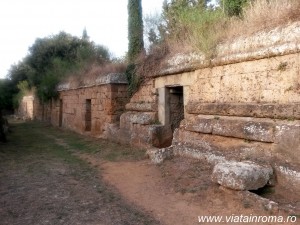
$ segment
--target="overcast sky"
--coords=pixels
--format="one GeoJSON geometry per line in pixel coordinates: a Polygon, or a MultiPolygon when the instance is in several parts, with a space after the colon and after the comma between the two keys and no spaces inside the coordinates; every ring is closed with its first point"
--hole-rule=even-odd
{"type": "MultiPolygon", "coordinates": [[[[123,56],[127,50],[127,0],[0,0],[0,26],[2,35],[0,35],[0,78],[3,78],[12,64],[16,63],[26,56],[28,49],[38,37],[44,37],[64,31],[73,35],[80,37],[85,26],[91,40],[98,44],[105,45],[117,57],[123,56]]],[[[144,15],[161,10],[163,0],[142,0],[144,15]]]]}

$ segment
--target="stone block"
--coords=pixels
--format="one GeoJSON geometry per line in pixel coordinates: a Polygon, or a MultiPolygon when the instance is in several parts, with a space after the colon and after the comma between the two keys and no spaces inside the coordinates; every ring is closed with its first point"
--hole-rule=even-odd
{"type": "Polygon", "coordinates": [[[156,113],[154,112],[135,112],[131,114],[130,118],[130,122],[136,124],[141,124],[146,125],[154,123],[154,122],[156,119],[156,113]]]}
{"type": "Polygon", "coordinates": [[[294,115],[293,114],[295,106],[296,105],[288,104],[280,104],[275,107],[274,108],[274,117],[277,118],[282,118],[284,119],[289,118],[293,118],[294,115]]]}
{"type": "Polygon", "coordinates": [[[212,181],[221,185],[228,188],[235,190],[256,190],[265,186],[273,176],[273,170],[271,166],[264,165],[260,165],[256,163],[249,161],[245,161],[241,162],[225,162],[216,164],[213,170],[212,177],[212,181]]]}
{"type": "Polygon", "coordinates": [[[186,130],[203,133],[211,134],[213,130],[214,122],[215,124],[214,116],[211,116],[200,115],[196,116],[189,116],[189,118],[184,120],[184,125],[183,125],[186,130]]]}
{"type": "MultiPolygon", "coordinates": [[[[274,145],[270,143],[250,141],[252,142],[248,142],[242,139],[214,135],[188,131],[182,128],[176,129],[173,135],[172,146],[176,147],[180,151],[188,148],[192,149],[196,149],[202,153],[205,152],[211,153],[214,152],[218,152],[222,155],[231,160],[254,160],[259,159],[263,161],[267,161],[271,159],[274,152],[274,145]]],[[[186,155],[190,155],[193,157],[196,153],[186,153],[186,155]]]]}
{"type": "Polygon", "coordinates": [[[127,109],[125,110],[134,111],[149,112],[153,112],[157,110],[157,105],[153,102],[146,103],[144,102],[131,102],[127,104],[126,104],[125,108],[127,109]]]}
{"type": "Polygon", "coordinates": [[[147,147],[151,146],[151,136],[149,130],[149,126],[145,125],[137,124],[133,124],[132,126],[130,143],[132,146],[141,147],[147,147]]]}
{"type": "Polygon", "coordinates": [[[126,129],[124,129],[120,128],[117,124],[106,124],[105,131],[104,135],[103,133],[104,138],[106,138],[111,141],[123,144],[130,144],[130,137],[131,135],[130,130],[126,129]]]}
{"type": "Polygon", "coordinates": [[[293,118],[298,119],[300,119],[300,104],[294,104],[293,114],[293,118]]]}
{"type": "Polygon", "coordinates": [[[167,147],[169,148],[155,149],[148,149],[146,153],[149,157],[151,161],[155,164],[159,164],[163,162],[163,161],[172,157],[173,155],[173,151],[172,147],[167,147]]]}
{"type": "Polygon", "coordinates": [[[300,104],[298,103],[275,104],[275,103],[262,104],[256,103],[205,103],[194,101],[189,101],[186,106],[186,112],[190,114],[216,115],[225,116],[253,117],[262,118],[279,118],[277,119],[287,118],[300,119],[300,104]]]}
{"type": "Polygon", "coordinates": [[[170,146],[172,142],[173,134],[172,130],[170,125],[165,126],[161,125],[150,125],[149,128],[150,141],[152,145],[152,146],[161,148],[164,147],[170,146]]]}
{"type": "Polygon", "coordinates": [[[130,120],[130,118],[132,114],[132,112],[127,112],[123,113],[120,117],[120,127],[121,129],[125,129],[130,131],[131,130],[131,126],[132,124],[130,120]]]}
{"type": "Polygon", "coordinates": [[[257,107],[257,112],[256,110],[254,116],[257,117],[266,117],[273,118],[274,116],[274,111],[275,105],[273,104],[258,104],[257,107]]]}
{"type": "Polygon", "coordinates": [[[266,119],[244,118],[245,117],[220,117],[219,119],[215,119],[215,123],[214,124],[212,133],[217,135],[240,138],[248,140],[267,142],[274,142],[274,132],[273,134],[274,127],[274,123],[272,120],[266,119]]]}
{"type": "Polygon", "coordinates": [[[280,121],[282,122],[277,122],[275,129],[275,150],[277,153],[285,156],[286,160],[297,162],[299,162],[300,160],[300,121],[280,121]]]}

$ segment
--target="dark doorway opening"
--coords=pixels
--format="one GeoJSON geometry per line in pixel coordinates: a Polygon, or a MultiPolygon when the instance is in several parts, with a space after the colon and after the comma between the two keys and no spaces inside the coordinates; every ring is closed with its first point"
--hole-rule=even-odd
{"type": "Polygon", "coordinates": [[[63,102],[61,98],[59,101],[59,127],[62,127],[63,115],[63,102]]]}
{"type": "Polygon", "coordinates": [[[183,90],[183,86],[177,86],[173,87],[169,87],[169,105],[170,115],[170,119],[169,119],[172,131],[173,133],[175,129],[179,127],[180,123],[184,118],[184,105],[183,90]]]}
{"type": "Polygon", "coordinates": [[[91,112],[91,99],[86,99],[86,105],[85,120],[85,131],[91,131],[91,119],[92,121],[91,112]]]}

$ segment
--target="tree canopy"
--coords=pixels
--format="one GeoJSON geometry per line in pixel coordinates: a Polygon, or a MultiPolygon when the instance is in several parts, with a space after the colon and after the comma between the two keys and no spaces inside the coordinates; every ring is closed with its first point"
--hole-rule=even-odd
{"type": "Polygon", "coordinates": [[[82,39],[71,35],[61,31],[59,34],[43,38],[37,38],[33,45],[29,49],[29,54],[21,61],[18,64],[12,65],[8,74],[8,78],[13,90],[14,95],[19,91],[17,87],[20,82],[27,81],[29,89],[35,87],[37,95],[42,102],[48,101],[50,99],[57,96],[56,87],[59,81],[68,75],[69,73],[83,69],[87,65],[93,63],[101,64],[110,60],[110,56],[109,52],[105,47],[97,45],[90,41],[89,40],[86,30],[84,30],[82,39]]]}

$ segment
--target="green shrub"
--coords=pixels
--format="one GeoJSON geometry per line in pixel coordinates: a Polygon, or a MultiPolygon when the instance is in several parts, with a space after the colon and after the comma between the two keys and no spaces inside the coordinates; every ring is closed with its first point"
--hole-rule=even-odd
{"type": "Polygon", "coordinates": [[[242,12],[243,8],[249,0],[222,0],[221,3],[225,13],[229,16],[236,16],[240,17],[242,16],[242,12]]]}
{"type": "Polygon", "coordinates": [[[219,42],[222,35],[220,28],[226,25],[226,19],[223,13],[220,9],[216,10],[201,8],[195,7],[197,8],[190,7],[190,8],[183,9],[179,15],[179,22],[181,30],[185,31],[184,38],[185,39],[181,41],[188,41],[193,49],[195,49],[206,54],[207,57],[212,57],[214,53],[216,47],[219,42]]]}

